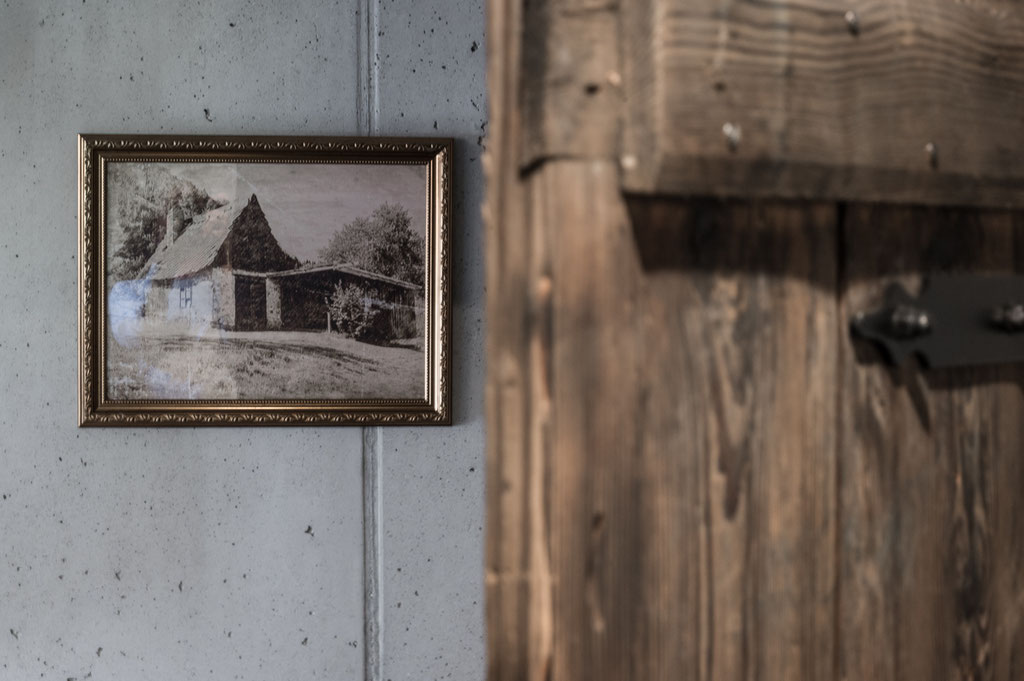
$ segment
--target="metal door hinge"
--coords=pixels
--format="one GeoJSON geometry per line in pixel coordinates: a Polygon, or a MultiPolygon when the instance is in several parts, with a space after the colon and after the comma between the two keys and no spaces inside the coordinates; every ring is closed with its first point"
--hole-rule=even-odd
{"type": "Polygon", "coordinates": [[[926,367],[937,368],[989,365],[1024,362],[1024,276],[965,275],[935,275],[927,281],[918,297],[914,298],[899,284],[891,284],[885,292],[885,306],[876,312],[856,314],[851,323],[852,334],[873,341],[881,347],[890,362],[899,366],[910,354],[917,355],[926,367]]]}

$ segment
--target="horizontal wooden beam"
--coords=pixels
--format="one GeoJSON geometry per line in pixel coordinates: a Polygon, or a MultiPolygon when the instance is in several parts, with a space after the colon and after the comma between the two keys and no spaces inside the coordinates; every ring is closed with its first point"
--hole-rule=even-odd
{"type": "Polygon", "coordinates": [[[1009,0],[908,0],[898,3],[869,0],[738,1],[702,0],[634,0],[619,5],[624,82],[622,160],[624,189],[633,193],[847,200],[1024,207],[1024,7],[1009,0]]]}

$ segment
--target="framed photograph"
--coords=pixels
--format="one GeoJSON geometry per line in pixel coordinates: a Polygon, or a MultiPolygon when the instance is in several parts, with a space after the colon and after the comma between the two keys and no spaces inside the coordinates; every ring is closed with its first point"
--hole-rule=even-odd
{"type": "Polygon", "coordinates": [[[452,139],[79,135],[80,384],[79,423],[84,426],[302,425],[450,424],[451,237],[452,139]]]}

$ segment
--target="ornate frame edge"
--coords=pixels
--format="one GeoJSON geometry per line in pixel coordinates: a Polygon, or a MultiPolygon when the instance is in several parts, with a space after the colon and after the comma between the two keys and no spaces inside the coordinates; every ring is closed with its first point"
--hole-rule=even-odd
{"type": "Polygon", "coordinates": [[[78,423],[79,427],[141,426],[241,426],[452,425],[452,307],[453,165],[454,139],[448,138],[233,136],[127,135],[78,134],[78,226],[79,360],[78,423]],[[206,401],[197,407],[184,401],[154,401],[150,407],[100,405],[98,380],[100,317],[97,307],[100,230],[97,161],[100,152],[231,154],[247,153],[372,154],[430,156],[429,164],[437,179],[433,186],[437,196],[430,210],[437,215],[431,237],[435,246],[433,289],[437,311],[430,317],[438,332],[432,333],[427,355],[433,379],[427,390],[430,400],[419,406],[381,407],[382,400],[368,400],[363,403],[332,405],[330,400],[304,401],[269,400],[256,403],[242,400],[206,401]]]}

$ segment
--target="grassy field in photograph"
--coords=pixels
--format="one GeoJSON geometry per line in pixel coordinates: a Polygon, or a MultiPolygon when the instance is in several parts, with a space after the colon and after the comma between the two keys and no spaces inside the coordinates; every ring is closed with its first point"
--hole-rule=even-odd
{"type": "Polygon", "coordinates": [[[136,336],[120,342],[111,338],[107,342],[108,395],[112,399],[301,399],[418,398],[424,397],[424,355],[419,347],[384,347],[359,342],[336,333],[285,331],[237,332],[221,331],[209,336],[136,336]]]}

